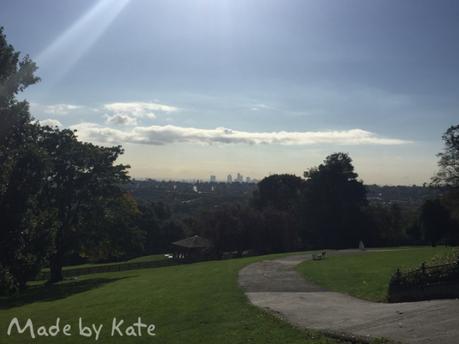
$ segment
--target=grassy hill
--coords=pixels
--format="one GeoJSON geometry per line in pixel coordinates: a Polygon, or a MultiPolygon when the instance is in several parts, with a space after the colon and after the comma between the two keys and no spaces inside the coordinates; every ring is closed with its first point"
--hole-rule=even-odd
{"type": "Polygon", "coordinates": [[[399,268],[406,270],[419,267],[422,262],[426,262],[434,257],[445,254],[451,250],[451,248],[439,247],[421,247],[419,248],[406,248],[395,250],[379,251],[371,251],[345,256],[332,256],[322,261],[308,261],[303,263],[298,266],[297,270],[304,275],[307,279],[316,283],[330,290],[346,293],[361,298],[373,301],[382,302],[386,301],[389,281],[393,273],[399,268]]]}
{"type": "Polygon", "coordinates": [[[334,340],[325,338],[313,332],[301,331],[248,304],[247,300],[237,284],[237,273],[244,265],[269,257],[265,256],[221,261],[215,261],[151,269],[88,275],[50,287],[39,284],[34,285],[19,298],[7,300],[3,299],[0,311],[0,343],[31,343],[30,335],[17,335],[7,338],[6,331],[11,319],[17,316],[22,322],[31,317],[36,328],[41,325],[51,326],[59,316],[62,324],[69,323],[72,327],[73,336],[42,337],[35,339],[34,343],[88,343],[93,341],[78,335],[78,318],[82,316],[84,324],[104,324],[98,343],[178,343],[210,343],[214,344],[261,343],[338,343],[334,340]],[[110,337],[113,317],[122,319],[128,324],[134,322],[140,316],[145,323],[153,323],[156,327],[156,337],[110,337]]]}

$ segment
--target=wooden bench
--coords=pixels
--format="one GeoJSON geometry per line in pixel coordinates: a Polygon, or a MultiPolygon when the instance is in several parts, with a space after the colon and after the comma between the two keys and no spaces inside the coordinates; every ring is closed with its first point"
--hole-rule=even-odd
{"type": "Polygon", "coordinates": [[[315,260],[320,260],[325,259],[326,255],[326,251],[322,251],[321,253],[317,254],[312,254],[312,259],[315,260]]]}

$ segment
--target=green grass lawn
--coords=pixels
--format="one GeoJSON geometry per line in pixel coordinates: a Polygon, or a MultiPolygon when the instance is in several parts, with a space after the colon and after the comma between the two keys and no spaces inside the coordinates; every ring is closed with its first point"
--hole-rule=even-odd
{"type": "Polygon", "coordinates": [[[77,335],[78,318],[82,317],[85,323],[103,324],[102,335],[97,343],[181,343],[211,344],[264,343],[338,343],[332,339],[325,338],[314,332],[307,332],[299,330],[250,305],[236,283],[239,269],[249,263],[268,258],[264,256],[220,261],[215,261],[151,269],[134,270],[121,272],[88,275],[50,287],[40,285],[30,288],[21,297],[7,301],[3,298],[0,310],[0,343],[32,343],[29,335],[6,336],[6,331],[11,319],[17,317],[24,322],[28,317],[33,320],[35,327],[42,325],[52,325],[59,316],[62,323],[71,323],[73,336],[39,337],[33,343],[90,343],[95,341],[77,335]],[[154,323],[157,328],[155,337],[111,337],[110,332],[113,317],[125,320],[127,324],[136,321],[139,315],[145,323],[154,323]]]}
{"type": "Polygon", "coordinates": [[[330,290],[346,293],[364,299],[380,302],[386,301],[389,280],[398,267],[404,270],[406,270],[418,267],[422,262],[426,262],[435,256],[442,255],[451,250],[443,247],[421,247],[387,251],[383,252],[371,251],[346,256],[331,256],[321,261],[308,261],[303,263],[298,266],[297,270],[304,275],[307,279],[316,283],[330,290]]]}
{"type": "Polygon", "coordinates": [[[157,254],[155,255],[142,256],[140,257],[134,258],[130,260],[128,260],[129,263],[146,262],[163,260],[168,259],[168,258],[163,255],[165,254],[157,254]]]}

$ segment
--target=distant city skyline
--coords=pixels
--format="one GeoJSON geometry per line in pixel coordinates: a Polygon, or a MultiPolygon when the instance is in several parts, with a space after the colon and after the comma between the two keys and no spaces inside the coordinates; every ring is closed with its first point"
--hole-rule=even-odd
{"type": "Polygon", "coordinates": [[[320,164],[327,155],[339,151],[349,153],[360,177],[366,184],[410,185],[427,183],[437,170],[437,153],[442,150],[441,136],[448,127],[458,123],[459,95],[459,44],[459,2],[452,0],[435,1],[359,0],[339,1],[305,0],[218,0],[151,1],[147,0],[40,0],[3,0],[0,21],[9,42],[17,49],[37,62],[42,81],[18,96],[29,100],[32,115],[43,124],[75,129],[80,139],[102,145],[122,145],[126,150],[120,161],[131,165],[130,175],[137,178],[183,179],[190,175],[203,180],[212,175],[225,179],[229,172],[259,179],[271,173],[290,173],[301,176],[304,170],[320,164]]]}

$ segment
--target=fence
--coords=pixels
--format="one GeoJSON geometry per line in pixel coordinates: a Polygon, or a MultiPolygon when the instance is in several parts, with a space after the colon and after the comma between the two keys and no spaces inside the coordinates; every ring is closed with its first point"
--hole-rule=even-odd
{"type": "Polygon", "coordinates": [[[446,298],[459,298],[459,261],[458,263],[433,266],[427,266],[423,263],[420,268],[412,271],[404,272],[397,270],[390,280],[389,287],[389,302],[413,301],[446,298]]]}

